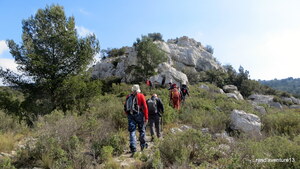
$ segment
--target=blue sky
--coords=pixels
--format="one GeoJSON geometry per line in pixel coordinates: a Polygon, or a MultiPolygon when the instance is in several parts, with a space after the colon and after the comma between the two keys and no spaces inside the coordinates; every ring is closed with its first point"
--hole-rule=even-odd
{"type": "Polygon", "coordinates": [[[155,32],[160,32],[165,40],[183,36],[188,36],[200,42],[205,45],[211,45],[214,49],[214,55],[221,64],[232,64],[236,70],[240,65],[250,72],[250,78],[255,79],[269,80],[275,78],[280,79],[289,77],[300,78],[300,72],[299,65],[300,50],[298,50],[300,43],[300,1],[294,0],[187,0],[112,0],[91,0],[87,1],[71,0],[45,0],[41,1],[31,0],[16,0],[12,1],[0,0],[0,66],[16,70],[14,62],[5,43],[5,40],[12,39],[19,43],[21,42],[22,20],[28,18],[35,13],[38,9],[47,7],[46,5],[56,4],[63,5],[67,16],[74,16],[79,34],[83,36],[91,32],[95,33],[100,42],[101,49],[112,48],[118,48],[124,46],[131,46],[137,37],[155,32]]]}

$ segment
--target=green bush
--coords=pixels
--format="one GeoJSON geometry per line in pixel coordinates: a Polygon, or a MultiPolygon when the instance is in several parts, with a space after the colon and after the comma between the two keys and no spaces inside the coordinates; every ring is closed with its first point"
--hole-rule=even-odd
{"type": "Polygon", "coordinates": [[[284,112],[280,112],[276,113],[268,114],[262,118],[262,121],[264,125],[263,128],[264,131],[272,135],[272,134],[283,135],[287,135],[292,137],[297,136],[300,134],[300,113],[294,110],[285,110],[284,112]]]}
{"type": "Polygon", "coordinates": [[[235,151],[239,153],[240,156],[239,163],[242,164],[243,168],[272,168],[276,169],[285,168],[300,168],[300,163],[298,159],[300,159],[300,147],[297,143],[292,141],[285,137],[277,136],[272,136],[274,137],[269,137],[264,140],[258,141],[253,141],[249,140],[241,142],[236,146],[235,151]],[[259,162],[258,163],[259,159],[265,160],[266,159],[275,160],[277,159],[288,160],[284,162],[259,162]]]}
{"type": "Polygon", "coordinates": [[[11,159],[6,157],[7,158],[0,159],[0,168],[7,169],[17,169],[13,166],[12,161],[11,159]]]}
{"type": "Polygon", "coordinates": [[[95,153],[96,156],[98,156],[102,157],[104,149],[108,149],[103,147],[108,147],[108,146],[113,148],[112,155],[119,155],[124,152],[125,149],[127,145],[127,138],[126,134],[121,132],[116,133],[112,133],[112,132],[100,140],[94,140],[92,144],[92,148],[95,153]]]}
{"type": "Polygon", "coordinates": [[[209,135],[203,135],[200,131],[192,130],[185,131],[187,132],[178,133],[175,135],[169,135],[165,136],[164,140],[160,143],[159,147],[161,159],[165,166],[170,166],[175,164],[180,166],[184,165],[195,164],[200,164],[206,161],[214,161],[214,156],[216,152],[211,148],[215,146],[214,142],[209,135]]]}

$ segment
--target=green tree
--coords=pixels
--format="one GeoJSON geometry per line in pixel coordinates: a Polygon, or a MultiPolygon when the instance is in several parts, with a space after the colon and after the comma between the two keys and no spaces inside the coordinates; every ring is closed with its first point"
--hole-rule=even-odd
{"type": "Polygon", "coordinates": [[[157,68],[158,64],[162,63],[163,62],[167,60],[165,52],[160,49],[153,41],[152,39],[146,36],[142,36],[142,40],[138,38],[136,42],[135,41],[134,46],[136,46],[137,53],[138,65],[134,67],[134,73],[136,77],[136,81],[143,81],[155,74],[155,68],[157,68]]]}
{"type": "Polygon", "coordinates": [[[156,40],[160,41],[164,41],[163,38],[162,34],[160,33],[149,33],[148,36],[150,38],[154,41],[158,41],[156,40]]]}
{"type": "MultiPolygon", "coordinates": [[[[22,74],[16,74],[9,70],[0,68],[0,77],[2,77],[7,84],[19,87],[25,96],[25,101],[21,104],[23,111],[27,113],[31,112],[35,115],[48,113],[57,108],[60,108],[60,99],[69,94],[59,92],[61,87],[66,83],[66,80],[70,79],[74,76],[82,75],[83,72],[87,70],[87,66],[93,61],[93,56],[100,51],[99,43],[94,34],[80,39],[75,28],[75,21],[74,17],[66,17],[63,7],[58,5],[51,5],[53,6],[48,6],[44,9],[39,9],[35,15],[22,21],[22,27],[23,31],[22,36],[22,41],[21,45],[16,44],[13,40],[7,40],[10,51],[18,65],[18,69],[22,74]]],[[[80,90],[80,87],[75,90],[80,90]]]]}

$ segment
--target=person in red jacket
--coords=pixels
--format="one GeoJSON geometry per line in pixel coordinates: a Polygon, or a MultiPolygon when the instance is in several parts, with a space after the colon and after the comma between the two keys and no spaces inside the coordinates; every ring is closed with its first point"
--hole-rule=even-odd
{"type": "Polygon", "coordinates": [[[126,112],[128,119],[128,128],[130,140],[130,148],[132,155],[133,156],[136,151],[136,129],[138,126],[139,135],[140,133],[139,138],[141,149],[141,151],[148,146],[145,140],[145,126],[147,125],[148,121],[148,108],[147,106],[145,97],[141,92],[139,85],[133,85],[132,89],[132,93],[130,94],[126,97],[126,102],[124,106],[124,111],[126,112]]]}
{"type": "Polygon", "coordinates": [[[170,102],[174,103],[173,104],[173,108],[177,109],[178,111],[180,108],[180,92],[177,86],[175,85],[177,84],[173,84],[170,89],[170,102]]]}

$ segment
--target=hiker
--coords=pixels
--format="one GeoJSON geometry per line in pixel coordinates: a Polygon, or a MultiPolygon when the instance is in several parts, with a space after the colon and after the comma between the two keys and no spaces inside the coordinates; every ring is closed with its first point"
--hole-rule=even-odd
{"type": "Polygon", "coordinates": [[[146,85],[149,86],[150,90],[151,91],[153,87],[153,85],[151,81],[152,80],[146,80],[146,85]]]}
{"type": "Polygon", "coordinates": [[[178,110],[180,109],[180,94],[179,87],[176,86],[176,84],[172,84],[172,86],[170,90],[170,102],[174,103],[173,104],[173,108],[174,108],[178,110]]]}
{"type": "Polygon", "coordinates": [[[169,90],[173,89],[172,88],[172,83],[171,82],[168,83],[169,85],[168,91],[169,90]]]}
{"type": "Polygon", "coordinates": [[[181,102],[184,103],[185,101],[186,95],[189,96],[189,90],[186,84],[182,84],[181,91],[181,102]]]}
{"type": "Polygon", "coordinates": [[[148,121],[148,108],[146,102],[145,97],[141,92],[139,85],[135,84],[132,88],[132,93],[130,94],[126,97],[126,101],[124,107],[124,109],[127,115],[128,119],[128,128],[130,140],[130,148],[133,158],[133,156],[136,151],[136,129],[138,126],[139,135],[139,139],[141,148],[141,152],[142,151],[148,146],[145,140],[145,126],[147,125],[148,121]]]}
{"type": "Polygon", "coordinates": [[[157,94],[153,94],[151,98],[147,100],[148,111],[149,115],[150,130],[151,136],[151,141],[155,140],[154,139],[154,127],[155,125],[155,130],[157,138],[159,138],[161,137],[160,128],[160,122],[162,115],[163,112],[164,114],[164,107],[162,102],[160,98],[158,98],[157,94]]]}

